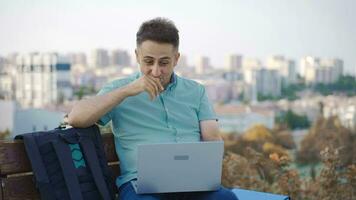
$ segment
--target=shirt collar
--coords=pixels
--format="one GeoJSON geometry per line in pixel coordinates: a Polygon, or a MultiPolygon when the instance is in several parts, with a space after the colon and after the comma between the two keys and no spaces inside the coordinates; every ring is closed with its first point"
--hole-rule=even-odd
{"type": "Polygon", "coordinates": [[[173,72],[171,76],[170,82],[167,87],[167,90],[173,90],[177,83],[177,75],[173,72]]]}

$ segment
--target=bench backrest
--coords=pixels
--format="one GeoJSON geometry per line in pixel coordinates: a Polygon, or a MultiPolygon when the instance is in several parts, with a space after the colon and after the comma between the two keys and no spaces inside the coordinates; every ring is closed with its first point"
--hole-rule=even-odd
{"type": "MultiPolygon", "coordinates": [[[[20,200],[27,199],[25,200],[39,199],[39,194],[32,180],[33,178],[31,166],[26,154],[24,145],[22,141],[0,141],[0,179],[1,183],[0,188],[0,200],[20,200]]],[[[114,178],[119,175],[119,164],[118,159],[115,152],[115,147],[112,133],[106,133],[101,135],[102,137],[105,151],[108,163],[112,171],[114,178]]]]}

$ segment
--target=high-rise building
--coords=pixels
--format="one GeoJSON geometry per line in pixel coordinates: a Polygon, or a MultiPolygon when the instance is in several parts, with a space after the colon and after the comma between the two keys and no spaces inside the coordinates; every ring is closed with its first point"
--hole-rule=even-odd
{"type": "Polygon", "coordinates": [[[245,70],[258,69],[262,68],[262,64],[260,60],[256,58],[244,58],[242,62],[243,69],[245,70]]]}
{"type": "Polygon", "coordinates": [[[87,58],[85,53],[80,52],[78,53],[73,53],[69,54],[70,59],[70,63],[73,65],[78,65],[87,66],[88,62],[87,64],[87,58]]]}
{"type": "Polygon", "coordinates": [[[110,63],[108,51],[105,49],[96,49],[92,51],[90,57],[90,66],[91,68],[95,68],[100,67],[98,68],[105,67],[109,66],[109,62],[110,63]]]}
{"type": "Polygon", "coordinates": [[[308,56],[301,59],[301,75],[305,78],[305,82],[308,84],[314,84],[319,83],[328,84],[336,82],[343,73],[343,61],[339,59],[322,59],[314,57],[308,56]]]}
{"type": "Polygon", "coordinates": [[[296,71],[295,61],[286,59],[285,57],[280,55],[275,55],[277,56],[272,56],[268,58],[267,57],[266,67],[267,69],[271,69],[278,70],[282,78],[284,84],[287,85],[295,83],[296,81],[297,76],[296,71]]]}
{"type": "Polygon", "coordinates": [[[18,53],[12,53],[6,56],[6,62],[8,65],[15,66],[16,64],[16,59],[18,55],[18,53]]]}
{"type": "Polygon", "coordinates": [[[0,72],[4,69],[6,61],[5,58],[4,58],[0,56],[0,72]]]}
{"type": "Polygon", "coordinates": [[[196,74],[201,74],[206,73],[206,72],[210,67],[210,59],[208,57],[202,56],[198,56],[200,57],[197,57],[195,66],[195,70],[196,74]]]}
{"type": "Polygon", "coordinates": [[[339,77],[343,75],[343,61],[340,59],[331,59],[325,58],[320,60],[320,65],[325,68],[329,68],[330,72],[329,77],[330,78],[329,80],[325,80],[325,82],[330,82],[328,83],[336,82],[339,78],[339,77]]]}
{"type": "Polygon", "coordinates": [[[72,94],[70,79],[70,63],[60,63],[58,55],[55,53],[47,53],[43,54],[37,53],[29,53],[31,54],[18,55],[16,61],[17,65],[16,84],[16,100],[25,108],[30,107],[39,108],[51,104],[61,102],[63,99],[70,98],[72,94]]]}
{"type": "Polygon", "coordinates": [[[13,90],[14,92],[13,84],[14,86],[12,75],[6,72],[1,72],[0,70],[0,99],[8,100],[12,100],[13,98],[13,90]]]}
{"type": "Polygon", "coordinates": [[[0,57],[0,99],[11,100],[13,100],[15,95],[15,91],[14,84],[15,86],[14,76],[16,72],[16,68],[15,67],[10,61],[8,58],[9,57],[0,57]]]}
{"type": "Polygon", "coordinates": [[[242,55],[232,54],[231,55],[227,55],[225,58],[225,67],[228,71],[233,72],[237,72],[242,70],[242,59],[243,59],[242,55]]]}
{"type": "Polygon", "coordinates": [[[181,54],[179,59],[177,65],[174,70],[177,74],[182,76],[189,77],[194,76],[194,71],[195,69],[191,66],[189,66],[188,61],[186,56],[181,54]]]}
{"type": "Polygon", "coordinates": [[[257,96],[259,95],[268,96],[274,96],[276,97],[281,95],[281,77],[278,70],[272,69],[260,68],[262,69],[255,69],[245,70],[244,73],[244,79],[246,84],[246,88],[245,95],[246,100],[250,100],[255,101],[257,96]]]}
{"type": "Polygon", "coordinates": [[[110,60],[111,60],[110,64],[113,65],[122,66],[126,66],[126,67],[131,65],[131,60],[130,56],[128,52],[124,50],[116,49],[111,52],[111,55],[110,60]]]}

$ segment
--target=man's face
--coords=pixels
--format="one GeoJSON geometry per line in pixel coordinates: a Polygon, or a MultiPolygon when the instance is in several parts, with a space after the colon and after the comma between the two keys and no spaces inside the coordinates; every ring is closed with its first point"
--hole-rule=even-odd
{"type": "Polygon", "coordinates": [[[141,72],[146,75],[150,75],[161,80],[161,82],[164,87],[168,85],[170,81],[171,76],[176,65],[180,55],[177,50],[172,44],[166,43],[160,43],[149,40],[145,40],[147,41],[142,42],[140,46],[135,50],[137,62],[139,63],[141,72]]]}

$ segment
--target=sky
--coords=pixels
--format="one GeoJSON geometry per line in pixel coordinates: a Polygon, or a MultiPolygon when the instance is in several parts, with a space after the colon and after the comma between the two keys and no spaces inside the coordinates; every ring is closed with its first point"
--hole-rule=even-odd
{"type": "Polygon", "coordinates": [[[352,0],[189,0],[170,1],[164,0],[74,0],[0,0],[0,55],[6,55],[13,52],[26,53],[34,51],[56,51],[61,53],[78,52],[88,52],[96,48],[105,48],[109,50],[118,48],[125,49],[133,53],[135,46],[135,35],[142,22],[155,17],[165,17],[174,21],[180,32],[180,52],[188,57],[188,64],[193,64],[196,57],[201,55],[210,57],[212,65],[218,67],[223,66],[225,56],[232,53],[241,54],[245,57],[260,58],[263,62],[269,55],[283,55],[288,58],[299,61],[301,57],[309,55],[319,57],[343,59],[347,73],[356,73],[356,11],[356,1],[352,0]]]}

